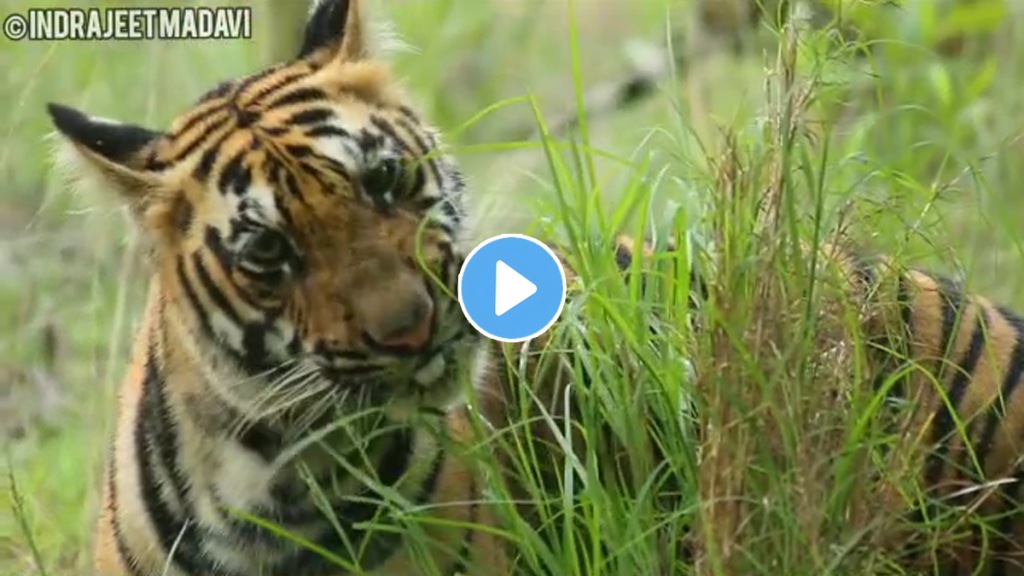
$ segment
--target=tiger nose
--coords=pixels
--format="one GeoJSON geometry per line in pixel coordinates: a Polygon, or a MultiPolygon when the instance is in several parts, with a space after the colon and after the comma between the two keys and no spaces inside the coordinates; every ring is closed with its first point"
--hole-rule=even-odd
{"type": "Polygon", "coordinates": [[[415,291],[413,297],[401,303],[391,302],[387,311],[379,316],[373,326],[369,327],[369,335],[378,345],[390,348],[403,348],[419,350],[426,347],[430,340],[435,310],[433,301],[426,292],[415,291]]]}

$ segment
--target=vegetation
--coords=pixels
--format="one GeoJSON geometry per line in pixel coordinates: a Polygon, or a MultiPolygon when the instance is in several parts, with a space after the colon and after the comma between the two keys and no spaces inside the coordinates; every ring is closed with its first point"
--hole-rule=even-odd
{"type": "MultiPolygon", "coordinates": [[[[580,297],[567,307],[553,349],[590,350],[576,361],[574,393],[584,407],[575,454],[561,472],[562,496],[542,505],[543,527],[511,521],[530,571],[557,574],[876,574],[890,570],[904,534],[891,496],[913,491],[907,468],[877,456],[887,437],[873,422],[878,397],[858,376],[860,345],[853,317],[830,300],[815,297],[812,267],[790,249],[798,239],[817,241],[838,228],[901,259],[965,278],[968,288],[1024,310],[1019,219],[1024,170],[1016,159],[1024,68],[1023,14],[1005,1],[829,2],[831,13],[861,35],[836,35],[830,23],[813,30],[717,27],[743,40],[722,42],[700,26],[694,0],[631,2],[523,2],[519,0],[374,2],[414,49],[395,53],[396,66],[471,173],[479,238],[516,230],[562,240],[583,279],[580,297]],[[622,283],[601,243],[619,230],[673,240],[684,249],[637,265],[667,271],[622,283]],[[700,311],[705,330],[693,335],[688,300],[690,259],[714,257],[711,304],[700,311]],[[657,80],[653,93],[626,106],[582,109],[605,86],[639,74],[657,80]],[[574,138],[555,130],[567,116],[574,119],[574,138]]],[[[218,80],[259,68],[279,46],[257,49],[274,29],[264,1],[254,5],[255,39],[211,42],[0,43],[0,103],[7,112],[0,134],[0,174],[7,185],[0,199],[0,431],[5,449],[0,489],[0,574],[79,575],[87,571],[103,453],[146,274],[133,232],[102,190],[72,192],[51,166],[44,102],[59,101],[108,116],[162,126],[218,80]]],[[[53,0],[0,0],[0,13],[67,5],[53,0]]],[[[521,451],[524,474],[536,464],[521,433],[496,439],[521,451]]],[[[924,548],[942,547],[944,527],[928,525],[924,548]]]]}

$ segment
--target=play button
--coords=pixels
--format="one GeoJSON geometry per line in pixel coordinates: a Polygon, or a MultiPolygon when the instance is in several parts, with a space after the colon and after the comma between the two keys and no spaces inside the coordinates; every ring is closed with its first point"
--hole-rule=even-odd
{"type": "Polygon", "coordinates": [[[496,264],[496,272],[495,315],[500,317],[537,292],[537,286],[505,263],[500,260],[496,264]]]}
{"type": "Polygon", "coordinates": [[[470,252],[460,272],[458,285],[459,301],[466,318],[479,332],[492,339],[505,342],[517,342],[535,338],[550,328],[561,313],[566,295],[566,278],[560,262],[548,247],[530,236],[509,234],[492,237],[479,245],[470,252]]]}

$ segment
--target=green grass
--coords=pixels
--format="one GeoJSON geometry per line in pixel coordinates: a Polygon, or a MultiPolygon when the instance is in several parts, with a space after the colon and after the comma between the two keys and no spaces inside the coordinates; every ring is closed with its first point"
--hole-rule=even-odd
{"type": "MultiPolygon", "coordinates": [[[[584,407],[576,449],[558,479],[564,495],[542,507],[543,529],[510,522],[530,570],[560,574],[689,574],[677,545],[693,522],[707,554],[695,574],[876,574],[887,560],[878,547],[894,524],[863,479],[878,466],[871,448],[884,440],[872,424],[875,398],[836,360],[819,352],[857,343],[848,322],[826,328],[798,295],[811,285],[805,263],[786,252],[795,238],[816,239],[848,220],[855,236],[902,259],[965,277],[970,288],[1022,309],[1019,214],[1024,207],[1020,133],[1024,16],[998,2],[914,4],[901,14],[861,4],[851,18],[869,31],[874,50],[864,58],[859,46],[835,47],[820,33],[780,43],[764,30],[739,57],[711,49],[689,59],[690,38],[674,46],[683,65],[655,96],[627,109],[584,118],[574,146],[557,133],[545,146],[508,143],[511,135],[578,111],[583,93],[630,72],[622,43],[637,39],[658,43],[667,30],[692,30],[690,2],[390,1],[381,9],[417,51],[395,54],[396,67],[434,121],[444,129],[471,176],[479,217],[477,236],[521,230],[561,240],[584,282],[555,334],[553,350],[590,349],[570,366],[579,385],[573,391],[584,407]],[[623,284],[599,241],[619,230],[676,237],[687,250],[652,264],[669,273],[623,284]],[[710,330],[692,335],[686,306],[688,258],[706,247],[717,254],[712,306],[701,311],[710,330]],[[767,197],[780,215],[778,225],[765,226],[754,210],[767,197]],[[698,405],[705,434],[699,459],[689,405],[698,405]],[[608,451],[623,453],[631,474],[621,479],[608,451]],[[668,479],[679,498],[664,506],[668,479]],[[667,456],[662,463],[649,458],[654,444],[667,456]],[[852,390],[846,403],[837,405],[835,392],[852,390]],[[950,36],[967,38],[954,53],[950,36]]],[[[217,81],[256,69],[266,62],[259,42],[20,44],[0,42],[0,104],[8,112],[0,129],[0,172],[7,186],[0,198],[0,429],[5,447],[0,504],[0,574],[78,575],[87,569],[101,460],[142,292],[143,262],[122,217],[102,190],[72,194],[50,169],[44,102],[57,100],[98,114],[161,126],[217,81]]],[[[0,14],[60,2],[0,0],[0,14]]],[[[529,451],[528,437],[511,434],[499,440],[529,451]]]]}

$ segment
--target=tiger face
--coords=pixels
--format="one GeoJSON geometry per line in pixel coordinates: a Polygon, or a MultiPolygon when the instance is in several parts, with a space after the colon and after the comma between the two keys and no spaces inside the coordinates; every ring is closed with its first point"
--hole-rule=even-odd
{"type": "Polygon", "coordinates": [[[390,406],[399,412],[420,408],[443,409],[457,397],[481,338],[465,320],[454,296],[464,255],[458,248],[464,181],[454,160],[442,152],[437,133],[416,114],[384,65],[370,58],[356,1],[323,0],[314,7],[300,55],[293,61],[220,85],[162,132],[97,118],[63,106],[50,104],[51,119],[82,161],[121,193],[151,244],[162,314],[219,395],[236,407],[252,411],[285,402],[298,407],[313,399],[390,406]]]}

